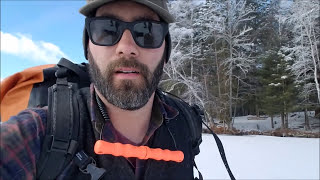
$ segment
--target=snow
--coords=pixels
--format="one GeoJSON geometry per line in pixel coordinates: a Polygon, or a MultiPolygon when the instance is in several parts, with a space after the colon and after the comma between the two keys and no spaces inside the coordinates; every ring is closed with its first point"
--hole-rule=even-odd
{"type": "Polygon", "coordinates": [[[270,86],[276,86],[276,87],[281,85],[281,83],[276,83],[278,84],[272,83],[268,84],[270,86]]]}
{"type": "MultiPolygon", "coordinates": [[[[262,136],[240,136],[218,135],[223,143],[229,165],[236,179],[304,179],[320,179],[319,170],[319,148],[320,138],[296,138],[284,137],[262,136]]],[[[209,134],[203,134],[203,141],[200,147],[200,154],[196,158],[196,162],[199,169],[202,174],[204,179],[230,179],[221,159],[213,136],[209,134]]],[[[195,169],[195,175],[197,175],[197,171],[195,169]]]]}
{"type": "Polygon", "coordinates": [[[282,84],[280,83],[276,83],[278,84],[274,84],[274,86],[280,86],[282,84]]]}
{"type": "MultiPolygon", "coordinates": [[[[319,156],[320,138],[299,138],[285,137],[263,136],[244,136],[218,135],[223,144],[229,165],[236,179],[302,179],[300,180],[320,179],[320,163],[319,156]]],[[[218,148],[212,135],[208,134],[203,134],[203,141],[200,147],[200,153],[196,158],[196,162],[199,169],[205,179],[229,179],[229,176],[221,159],[218,148]]],[[[279,115],[274,116],[274,128],[271,127],[271,121],[269,116],[262,116],[258,117],[249,115],[249,116],[234,117],[234,127],[239,130],[244,131],[251,131],[253,130],[262,132],[267,131],[274,130],[281,127],[281,119],[279,115]]],[[[289,113],[289,128],[295,130],[304,131],[304,112],[289,113]]],[[[307,132],[320,133],[320,119],[314,118],[314,111],[308,111],[311,129],[307,132]]],[[[197,175],[196,169],[194,174],[197,175]]]]}

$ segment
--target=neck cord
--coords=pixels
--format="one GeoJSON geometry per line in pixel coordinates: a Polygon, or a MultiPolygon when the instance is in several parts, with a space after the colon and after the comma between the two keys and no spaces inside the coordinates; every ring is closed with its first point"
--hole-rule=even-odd
{"type": "Polygon", "coordinates": [[[101,99],[98,97],[97,93],[95,93],[96,101],[97,101],[98,107],[105,121],[106,121],[110,120],[106,110],[104,106],[101,104],[103,104],[101,99]]]}
{"type": "MultiPolygon", "coordinates": [[[[104,123],[103,124],[108,121],[110,120],[110,119],[105,108],[106,107],[101,104],[103,104],[102,100],[98,97],[97,93],[95,93],[96,100],[98,105],[98,107],[100,111],[100,112],[104,119],[104,123]]],[[[100,131],[100,140],[102,140],[102,132],[104,128],[104,125],[103,125],[100,131]]]]}

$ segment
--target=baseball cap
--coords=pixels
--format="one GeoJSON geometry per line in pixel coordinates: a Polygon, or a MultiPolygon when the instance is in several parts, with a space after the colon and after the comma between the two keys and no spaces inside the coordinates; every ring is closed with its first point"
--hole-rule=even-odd
{"type": "MultiPolygon", "coordinates": [[[[169,12],[167,5],[167,0],[130,0],[141,4],[142,4],[150,8],[151,9],[161,17],[165,22],[170,23],[174,22],[174,18],[169,12]]],[[[85,16],[90,16],[94,12],[100,7],[107,3],[114,1],[117,1],[115,0],[87,0],[87,4],[80,9],[79,12],[85,16]]]]}
{"type": "MultiPolygon", "coordinates": [[[[158,14],[162,20],[169,24],[174,22],[174,18],[169,12],[167,4],[167,0],[131,0],[131,1],[142,4],[148,7],[158,14]]],[[[87,16],[85,17],[92,16],[94,12],[95,13],[98,8],[106,4],[115,1],[120,1],[118,0],[86,0],[87,4],[80,9],[79,12],[85,16],[87,16]]],[[[171,40],[170,32],[169,31],[165,38],[166,42],[166,62],[168,62],[170,57],[172,47],[171,40]]],[[[87,47],[89,39],[88,34],[86,30],[86,28],[84,28],[83,35],[83,41],[84,55],[86,59],[88,59],[87,54],[87,47]]]]}

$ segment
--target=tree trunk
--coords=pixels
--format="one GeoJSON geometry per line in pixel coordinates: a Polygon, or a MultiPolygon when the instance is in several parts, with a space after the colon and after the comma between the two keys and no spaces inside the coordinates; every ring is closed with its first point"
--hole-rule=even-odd
{"type": "MultiPolygon", "coordinates": [[[[191,67],[190,78],[193,79],[194,77],[193,78],[194,67],[193,63],[194,63],[194,39],[195,38],[191,37],[191,63],[190,61],[191,65],[190,63],[191,67]]],[[[193,101],[194,97],[192,94],[193,93],[190,93],[189,98],[189,104],[192,104],[194,100],[193,101]]],[[[192,7],[191,18],[191,23],[193,20],[193,9],[192,7]]]]}
{"type": "MultiPolygon", "coordinates": [[[[287,105],[286,101],[283,102],[284,106],[284,113],[283,111],[284,117],[284,125],[285,129],[288,129],[288,118],[287,105]]],[[[284,95],[284,92],[283,93],[284,95]]]]}
{"type": "Polygon", "coordinates": [[[271,126],[273,130],[274,127],[273,115],[273,113],[271,116],[271,126]]]}
{"type": "Polygon", "coordinates": [[[242,113],[241,116],[245,116],[246,115],[245,112],[244,107],[244,103],[242,101],[241,106],[242,113]]]}
{"type": "MultiPolygon", "coordinates": [[[[311,38],[311,36],[313,35],[309,34],[309,31],[305,31],[307,32],[307,36],[309,40],[311,52],[312,60],[313,60],[314,72],[314,79],[316,87],[317,95],[318,99],[318,103],[320,103],[320,86],[318,80],[318,72],[317,61],[319,61],[319,57],[316,57],[316,55],[315,48],[317,51],[316,41],[313,41],[311,38]],[[318,58],[317,60],[315,59],[318,58]]],[[[319,63],[318,66],[320,66],[319,63]]]]}
{"type": "Polygon", "coordinates": [[[316,118],[320,118],[320,107],[319,107],[315,109],[315,113],[314,117],[316,118]]]}
{"type": "MultiPolygon", "coordinates": [[[[221,92],[220,77],[220,64],[218,60],[217,53],[216,54],[215,52],[215,61],[216,65],[217,79],[218,85],[217,83],[218,89],[218,96],[220,100],[221,98],[221,92]]],[[[214,49],[215,51],[216,52],[217,52],[217,46],[216,48],[217,40],[215,39],[214,49]]]]}
{"type": "Polygon", "coordinates": [[[256,112],[256,116],[259,117],[260,117],[260,114],[258,104],[255,105],[256,112]]]}
{"type": "MultiPolygon", "coordinates": [[[[229,86],[229,122],[233,121],[232,120],[232,116],[233,118],[232,113],[232,68],[233,64],[231,62],[230,67],[229,82],[230,83],[229,86]]],[[[232,54],[232,51],[231,52],[232,54]]]]}
{"type": "MultiPolygon", "coordinates": [[[[231,124],[231,128],[232,130],[233,126],[236,114],[237,110],[237,103],[235,103],[234,112],[233,118],[231,124]]],[[[239,79],[238,81],[236,95],[236,101],[238,99],[239,93],[239,79]]]]}
{"type": "Polygon", "coordinates": [[[308,112],[307,108],[304,109],[305,121],[305,127],[304,125],[305,130],[310,130],[310,128],[311,130],[308,116],[308,112]]]}
{"type": "Polygon", "coordinates": [[[284,112],[281,112],[281,128],[284,129],[285,129],[284,115],[284,112]]]}
{"type": "Polygon", "coordinates": [[[288,117],[289,115],[287,111],[284,115],[285,119],[285,128],[288,129],[289,128],[288,123],[288,117]]]}
{"type": "Polygon", "coordinates": [[[205,89],[206,99],[210,100],[209,99],[208,89],[207,80],[207,75],[204,75],[204,81],[205,89]]]}
{"type": "MultiPolygon", "coordinates": [[[[194,69],[193,62],[193,58],[191,58],[190,65],[191,67],[191,71],[190,78],[193,79],[193,73],[194,69]]],[[[195,96],[191,95],[194,93],[189,93],[188,97],[189,95],[189,104],[192,104],[193,102],[193,97],[195,96]]],[[[190,91],[192,91],[191,88],[190,91]]],[[[189,86],[188,88],[190,88],[189,86]]]]}

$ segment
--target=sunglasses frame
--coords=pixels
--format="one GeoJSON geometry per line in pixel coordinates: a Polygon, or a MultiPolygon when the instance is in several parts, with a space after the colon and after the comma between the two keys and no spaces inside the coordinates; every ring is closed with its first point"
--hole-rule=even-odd
{"type": "Polygon", "coordinates": [[[147,20],[139,20],[131,22],[125,22],[118,19],[107,17],[86,17],[85,22],[85,27],[88,33],[88,35],[92,43],[99,46],[113,46],[117,44],[121,39],[125,30],[128,29],[130,32],[136,44],[140,47],[150,49],[155,49],[161,47],[165,38],[169,31],[169,28],[167,23],[159,21],[147,20]],[[90,25],[91,27],[91,22],[97,20],[112,20],[117,22],[120,24],[119,29],[122,31],[120,36],[119,36],[115,42],[109,45],[100,44],[96,42],[92,39],[91,30],[90,25]],[[143,46],[135,39],[137,38],[134,32],[134,26],[139,23],[141,23],[142,22],[146,22],[155,23],[161,25],[163,30],[163,36],[158,46],[152,47],[143,46]]]}

